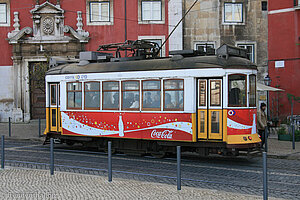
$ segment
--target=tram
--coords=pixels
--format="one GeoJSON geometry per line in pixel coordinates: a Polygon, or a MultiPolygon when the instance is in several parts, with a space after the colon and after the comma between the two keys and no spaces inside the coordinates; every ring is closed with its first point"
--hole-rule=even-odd
{"type": "MultiPolygon", "coordinates": [[[[112,141],[113,149],[120,152],[133,152],[148,153],[158,156],[162,156],[175,151],[176,146],[180,145],[183,151],[197,152],[202,155],[214,154],[237,155],[242,151],[251,152],[257,149],[261,142],[256,129],[256,84],[257,66],[249,61],[246,57],[246,52],[240,48],[224,45],[212,53],[208,51],[172,51],[173,57],[157,58],[149,56],[152,50],[146,47],[149,43],[140,42],[138,46],[130,42],[131,48],[113,45],[114,49],[133,50],[134,57],[121,57],[118,51],[115,58],[112,53],[94,52],[80,52],[80,60],[60,62],[53,62],[52,66],[46,74],[46,122],[45,139],[53,138],[70,145],[77,143],[94,146],[106,150],[108,141],[112,141]]],[[[109,46],[102,46],[102,50],[110,50],[109,46]]]]}

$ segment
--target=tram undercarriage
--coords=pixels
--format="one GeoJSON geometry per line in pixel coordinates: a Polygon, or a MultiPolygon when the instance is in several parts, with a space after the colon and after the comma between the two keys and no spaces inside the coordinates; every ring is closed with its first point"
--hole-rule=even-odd
{"type": "Polygon", "coordinates": [[[211,142],[207,141],[189,142],[177,142],[167,141],[147,140],[111,138],[88,137],[66,136],[60,134],[54,133],[48,133],[45,139],[44,145],[50,142],[50,138],[54,138],[56,143],[65,144],[71,146],[77,143],[82,145],[88,148],[96,148],[97,150],[107,152],[108,146],[108,141],[112,141],[112,153],[123,153],[133,155],[145,155],[150,154],[155,157],[161,158],[166,156],[171,155],[176,153],[176,147],[181,145],[181,151],[184,152],[196,153],[199,156],[207,156],[211,154],[216,154],[224,156],[239,156],[241,152],[244,155],[252,155],[260,151],[260,144],[234,145],[228,145],[224,142],[211,142]]]}

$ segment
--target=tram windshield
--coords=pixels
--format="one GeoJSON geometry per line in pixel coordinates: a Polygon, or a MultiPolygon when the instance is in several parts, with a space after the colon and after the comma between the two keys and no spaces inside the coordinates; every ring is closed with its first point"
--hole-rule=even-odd
{"type": "Polygon", "coordinates": [[[228,96],[228,105],[230,106],[241,107],[245,107],[246,105],[246,98],[247,100],[246,93],[246,75],[234,74],[235,75],[230,75],[228,79],[228,85],[229,89],[228,96]]]}

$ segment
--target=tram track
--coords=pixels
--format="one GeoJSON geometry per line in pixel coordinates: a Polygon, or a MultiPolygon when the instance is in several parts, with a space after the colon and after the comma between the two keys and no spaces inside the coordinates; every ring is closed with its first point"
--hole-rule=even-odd
{"type": "MultiPolygon", "coordinates": [[[[200,187],[210,189],[220,189],[226,191],[261,195],[262,187],[262,170],[261,159],[257,158],[250,161],[244,158],[205,158],[189,157],[184,155],[182,161],[182,177],[183,185],[194,187],[200,187]]],[[[113,157],[113,171],[114,177],[129,179],[137,179],[143,181],[158,182],[162,182],[170,184],[176,184],[176,159],[172,157],[170,158],[160,159],[149,156],[139,157],[122,154],[115,154],[113,157]]],[[[107,175],[107,153],[96,151],[89,149],[84,149],[80,146],[70,147],[62,145],[55,145],[55,170],[60,171],[91,174],[105,176],[107,175]]],[[[292,170],[300,165],[298,161],[269,159],[269,192],[275,197],[280,197],[290,199],[296,194],[300,185],[299,170],[292,170]],[[286,168],[287,164],[291,164],[292,168],[288,170],[286,168]]],[[[26,143],[13,143],[7,142],[6,149],[5,148],[7,165],[12,166],[46,170],[49,169],[49,147],[42,146],[41,144],[32,142],[26,143]]],[[[299,194],[294,199],[300,199],[299,194]]]]}

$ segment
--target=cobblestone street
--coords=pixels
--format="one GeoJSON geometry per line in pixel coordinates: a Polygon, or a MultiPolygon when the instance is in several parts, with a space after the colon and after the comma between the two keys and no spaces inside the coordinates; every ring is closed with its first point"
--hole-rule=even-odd
{"type": "MultiPolygon", "coordinates": [[[[7,167],[7,169],[0,171],[0,177],[2,181],[0,183],[0,193],[1,199],[173,199],[226,199],[230,200],[239,199],[260,199],[263,197],[240,194],[223,192],[221,191],[189,187],[182,187],[182,191],[177,191],[175,185],[171,185],[158,183],[144,182],[133,180],[128,180],[115,178],[112,182],[108,182],[106,178],[101,176],[70,173],[62,172],[55,172],[54,176],[50,176],[49,171],[43,170],[37,170],[17,168],[7,167]]],[[[273,200],[277,198],[269,198],[273,200]]]]}

